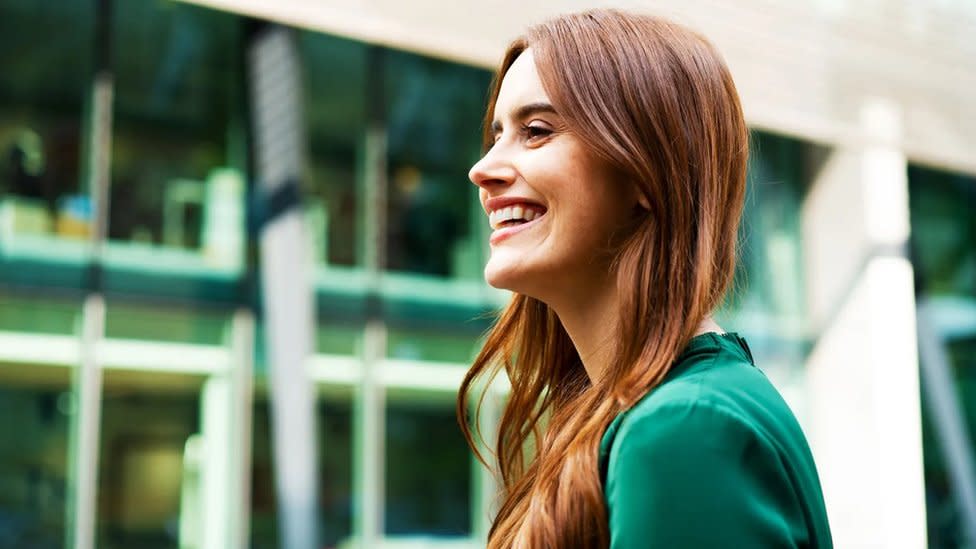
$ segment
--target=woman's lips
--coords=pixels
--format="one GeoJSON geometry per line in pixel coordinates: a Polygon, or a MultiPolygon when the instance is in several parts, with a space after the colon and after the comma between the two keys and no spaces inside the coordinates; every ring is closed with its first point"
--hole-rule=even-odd
{"type": "Polygon", "coordinates": [[[505,227],[494,230],[491,234],[489,240],[490,244],[495,245],[514,235],[535,225],[545,218],[547,214],[543,214],[531,221],[508,227],[505,227]]]}

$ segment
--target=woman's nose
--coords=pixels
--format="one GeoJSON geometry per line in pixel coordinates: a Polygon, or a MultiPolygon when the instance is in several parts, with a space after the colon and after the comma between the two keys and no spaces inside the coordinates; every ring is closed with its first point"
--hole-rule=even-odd
{"type": "Polygon", "coordinates": [[[486,190],[500,186],[512,185],[517,174],[515,168],[498,147],[493,147],[476,163],[472,167],[469,172],[469,179],[476,185],[486,190]]]}

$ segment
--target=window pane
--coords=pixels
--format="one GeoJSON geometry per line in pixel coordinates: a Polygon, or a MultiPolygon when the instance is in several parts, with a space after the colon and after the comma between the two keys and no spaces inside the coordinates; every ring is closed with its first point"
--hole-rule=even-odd
{"type": "Polygon", "coordinates": [[[912,257],[920,287],[928,294],[976,297],[976,218],[973,214],[976,210],[976,178],[911,166],[909,170],[910,214],[912,233],[912,257]]]}
{"type": "Polygon", "coordinates": [[[270,549],[278,546],[278,538],[271,436],[269,409],[266,398],[256,399],[253,410],[252,443],[251,511],[250,531],[251,545],[253,549],[270,549]]]}
{"type": "Polygon", "coordinates": [[[104,549],[140,547],[146,549],[180,546],[180,507],[184,476],[184,453],[188,439],[200,430],[200,377],[154,373],[107,371],[104,378],[98,483],[98,522],[97,547],[104,549]]]}
{"type": "Polygon", "coordinates": [[[802,258],[800,251],[800,206],[806,184],[805,180],[806,144],[794,139],[761,132],[753,132],[747,190],[741,229],[742,243],[740,254],[740,279],[737,286],[736,305],[739,310],[760,312],[773,317],[797,318],[803,311],[802,258]]]}
{"type": "Polygon", "coordinates": [[[72,406],[69,369],[49,366],[26,369],[8,364],[0,364],[0,417],[6,418],[4,436],[0,438],[0,547],[60,548],[64,546],[66,533],[65,516],[67,486],[69,425],[72,406]]]}
{"type": "Polygon", "coordinates": [[[26,298],[6,293],[0,293],[0,331],[12,331],[66,335],[74,335],[81,313],[81,302],[77,301],[35,297],[26,298]]]}
{"type": "Polygon", "coordinates": [[[451,402],[429,402],[414,399],[389,402],[386,415],[386,496],[385,531],[390,536],[470,536],[472,516],[471,501],[471,459],[468,447],[459,429],[451,402]]]}
{"type": "MultiPolygon", "coordinates": [[[[321,397],[317,406],[319,497],[320,520],[319,527],[323,547],[338,547],[351,536],[353,507],[352,488],[352,421],[349,395],[341,392],[321,397]]],[[[254,411],[252,469],[251,548],[256,549],[271,549],[279,546],[278,518],[276,506],[269,404],[265,397],[255,402],[254,411]]]]}
{"type": "MultiPolygon", "coordinates": [[[[908,172],[911,231],[910,247],[915,276],[917,300],[925,303],[927,315],[919,317],[920,329],[936,335],[942,344],[956,396],[961,409],[963,424],[970,443],[976,439],[976,219],[972,216],[976,208],[976,178],[911,165],[908,172]]],[[[933,413],[928,391],[922,391],[923,447],[929,547],[936,549],[965,546],[965,531],[955,487],[941,436],[949,426],[938,424],[939,416],[933,413]]]]}
{"type": "Polygon", "coordinates": [[[84,190],[81,155],[83,140],[83,99],[88,92],[90,80],[94,22],[94,1],[68,0],[54,4],[19,0],[0,0],[0,21],[4,21],[0,39],[0,133],[0,224],[13,234],[0,234],[0,244],[15,237],[48,235],[77,236],[79,227],[74,220],[72,204],[84,190]]]}
{"type": "Polygon", "coordinates": [[[363,153],[366,125],[366,70],[368,45],[323,34],[304,31],[298,33],[298,45],[305,71],[305,117],[309,143],[308,158],[308,208],[316,260],[334,265],[355,265],[363,262],[359,254],[362,193],[357,191],[363,165],[363,153]]]}
{"type": "Polygon", "coordinates": [[[813,145],[793,138],[757,131],[751,133],[751,146],[745,201],[739,234],[739,248],[735,279],[729,290],[727,304],[718,316],[718,323],[746,335],[758,362],[771,370],[779,370],[784,376],[800,367],[804,362],[810,336],[805,307],[802,246],[800,232],[801,204],[811,176],[816,149],[813,145]]]}
{"type": "Polygon", "coordinates": [[[475,346],[479,343],[476,337],[459,334],[450,334],[442,332],[431,332],[414,330],[390,329],[387,338],[387,356],[391,358],[441,362],[449,362],[467,364],[471,361],[475,353],[475,346]]]}
{"type": "Polygon", "coordinates": [[[202,310],[190,307],[150,305],[132,305],[110,300],[107,307],[105,323],[105,336],[111,338],[161,341],[213,345],[221,345],[225,340],[230,321],[228,313],[224,312],[202,310]]]}
{"type": "Polygon", "coordinates": [[[348,395],[338,395],[319,400],[317,412],[319,475],[320,528],[324,547],[336,547],[351,536],[352,530],[353,503],[352,478],[352,408],[348,395]]]}
{"type": "Polygon", "coordinates": [[[241,44],[237,17],[177,2],[154,0],[115,3],[113,35],[116,84],[109,235],[110,239],[199,251],[210,264],[225,267],[239,266],[242,260],[245,148],[242,88],[244,83],[238,69],[241,44]]]}
{"type": "Polygon", "coordinates": [[[46,297],[0,294],[0,328],[6,342],[0,351],[0,417],[6,418],[3,438],[0,442],[0,547],[60,548],[64,546],[68,528],[65,523],[70,472],[69,455],[70,426],[74,405],[71,383],[72,368],[59,362],[58,352],[50,353],[52,347],[76,341],[75,331],[81,308],[78,301],[46,297]]]}
{"type": "Polygon", "coordinates": [[[316,352],[326,354],[337,355],[347,355],[352,356],[357,355],[361,347],[361,341],[364,327],[347,325],[327,323],[320,321],[316,328],[316,352]]]}
{"type": "Polygon", "coordinates": [[[488,71],[396,51],[386,51],[383,64],[388,136],[387,181],[388,228],[386,266],[392,270],[439,276],[470,277],[480,276],[481,241],[471,224],[485,222],[470,215],[477,205],[475,189],[467,177],[468,170],[479,157],[480,150],[481,124],[490,77],[488,71]]]}

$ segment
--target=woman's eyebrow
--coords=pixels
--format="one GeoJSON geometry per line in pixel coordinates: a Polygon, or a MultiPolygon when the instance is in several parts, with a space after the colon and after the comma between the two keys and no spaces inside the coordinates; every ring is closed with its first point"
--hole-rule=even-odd
{"type": "MultiPolygon", "coordinates": [[[[544,113],[558,114],[552,105],[547,102],[535,102],[520,106],[513,111],[512,116],[514,120],[522,120],[535,114],[544,113]]],[[[502,122],[497,119],[492,122],[491,127],[492,133],[495,134],[502,132],[502,122]]]]}

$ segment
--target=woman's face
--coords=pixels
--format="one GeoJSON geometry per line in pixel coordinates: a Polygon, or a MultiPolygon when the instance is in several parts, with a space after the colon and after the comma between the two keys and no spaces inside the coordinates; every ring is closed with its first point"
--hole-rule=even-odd
{"type": "Polygon", "coordinates": [[[470,169],[469,177],[480,189],[480,199],[493,230],[490,239],[491,256],[484,271],[488,284],[537,298],[549,304],[567,298],[586,298],[585,292],[604,290],[609,278],[610,251],[614,233],[631,219],[637,202],[635,190],[615,177],[610,167],[586,148],[580,138],[569,131],[560,115],[553,108],[538,75],[530,48],[517,58],[504,77],[495,105],[492,127],[495,143],[483,158],[470,169]]]}

